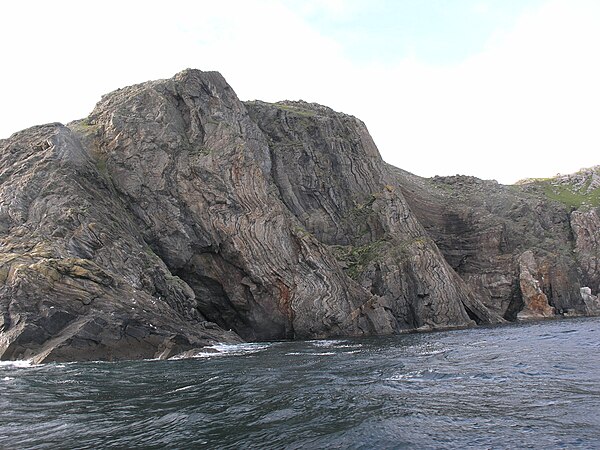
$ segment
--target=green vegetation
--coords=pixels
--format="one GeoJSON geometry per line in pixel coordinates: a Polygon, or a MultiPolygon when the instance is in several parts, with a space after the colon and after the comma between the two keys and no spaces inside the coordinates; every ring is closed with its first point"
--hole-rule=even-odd
{"type": "Polygon", "coordinates": [[[377,194],[373,194],[365,203],[360,203],[350,210],[344,220],[354,232],[354,237],[358,238],[368,232],[370,228],[369,224],[376,215],[372,208],[373,203],[377,200],[377,194]]]}
{"type": "Polygon", "coordinates": [[[368,265],[380,252],[386,241],[381,239],[362,246],[351,246],[353,245],[343,246],[337,245],[331,247],[333,254],[337,260],[346,264],[344,269],[347,275],[356,280],[361,273],[365,270],[368,265]]]}
{"type": "Polygon", "coordinates": [[[516,183],[515,186],[523,187],[527,190],[542,193],[549,199],[560,202],[566,206],[574,209],[579,208],[587,208],[600,206],[600,188],[596,185],[592,185],[595,177],[600,174],[597,167],[589,169],[583,169],[571,175],[558,175],[552,178],[533,178],[522,180],[516,183]]]}
{"type": "Polygon", "coordinates": [[[298,237],[302,239],[308,236],[312,236],[312,233],[311,233],[304,228],[300,226],[295,226],[293,229],[293,234],[298,237]]]}
{"type": "Polygon", "coordinates": [[[78,121],[72,123],[72,129],[79,132],[83,134],[90,134],[95,133],[100,129],[100,125],[90,122],[89,118],[85,118],[78,121]]]}
{"type": "MultiPolygon", "coordinates": [[[[550,182],[543,182],[543,193],[549,198],[560,202],[572,208],[591,207],[596,207],[600,206],[600,188],[595,189],[587,193],[585,187],[578,190],[572,186],[566,185],[555,185],[550,182]]],[[[587,183],[587,187],[589,187],[589,183],[587,183]]]]}
{"type": "Polygon", "coordinates": [[[313,117],[317,114],[315,112],[309,109],[304,108],[300,106],[286,104],[278,103],[274,103],[273,105],[282,110],[288,111],[296,114],[299,115],[307,117],[313,117]]]}

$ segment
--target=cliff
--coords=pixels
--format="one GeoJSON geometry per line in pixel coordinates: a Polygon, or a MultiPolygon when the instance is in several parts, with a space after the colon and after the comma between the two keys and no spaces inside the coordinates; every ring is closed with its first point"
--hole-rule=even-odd
{"type": "Polygon", "coordinates": [[[597,315],[600,311],[598,296],[600,285],[599,268],[597,264],[599,252],[598,192],[592,183],[598,176],[600,167],[583,171],[577,174],[542,180],[526,180],[513,186],[506,186],[465,176],[439,177],[424,179],[390,166],[412,210],[441,250],[445,258],[487,308],[508,320],[569,316],[597,315]]]}
{"type": "Polygon", "coordinates": [[[52,124],[25,129],[0,143],[0,358],[42,361],[154,358],[190,355],[202,347],[218,342],[391,334],[415,330],[445,329],[560,315],[585,315],[599,313],[598,215],[592,170],[582,183],[575,179],[534,181],[509,187],[466,177],[423,179],[384,164],[364,124],[355,118],[316,104],[301,102],[241,102],[220,74],[187,69],[172,78],[124,88],[104,96],[89,117],[66,125],[52,124]],[[555,184],[579,194],[579,205],[566,204],[552,195],[555,184]]]}

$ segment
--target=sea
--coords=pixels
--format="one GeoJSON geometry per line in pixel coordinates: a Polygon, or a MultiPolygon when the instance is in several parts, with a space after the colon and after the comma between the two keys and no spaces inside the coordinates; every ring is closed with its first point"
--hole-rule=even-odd
{"type": "Polygon", "coordinates": [[[160,361],[61,363],[33,365],[26,361],[0,362],[0,448],[11,449],[441,449],[600,448],[600,318],[584,318],[389,337],[216,345],[218,353],[204,352],[191,359],[160,361]]]}

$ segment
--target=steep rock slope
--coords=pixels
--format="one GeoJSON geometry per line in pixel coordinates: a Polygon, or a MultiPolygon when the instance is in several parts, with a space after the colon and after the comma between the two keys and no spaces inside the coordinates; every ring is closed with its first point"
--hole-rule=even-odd
{"type": "Polygon", "coordinates": [[[420,329],[448,328],[564,314],[592,314],[597,312],[598,270],[598,212],[587,207],[572,212],[530,187],[504,187],[469,178],[423,179],[384,164],[364,124],[354,117],[306,102],[241,102],[220,74],[187,69],[171,79],[147,82],[106,94],[87,118],[67,125],[53,124],[31,128],[0,142],[0,359],[31,358],[35,361],[152,358],[188,355],[214,342],[388,334],[420,329]]]}
{"type": "Polygon", "coordinates": [[[88,119],[98,131],[91,140],[108,175],[142,232],[143,237],[171,270],[187,282],[197,295],[199,312],[228,330],[233,329],[246,339],[273,339],[375,333],[380,329],[378,314],[386,314],[367,305],[370,296],[344,275],[334,259],[316,239],[302,234],[296,222],[280,201],[270,178],[271,162],[265,138],[220,74],[188,70],[171,79],[147,83],[117,91],[104,97],[88,119]]]}
{"type": "Polygon", "coordinates": [[[148,247],[106,178],[101,175],[86,150],[70,129],[57,123],[25,130],[0,143],[0,354],[3,359],[31,358],[36,361],[167,357],[215,341],[240,341],[239,337],[222,331],[198,314],[193,291],[179,279],[171,274],[165,265],[148,247]]]}
{"type": "Polygon", "coordinates": [[[600,207],[600,166],[584,169],[576,173],[568,175],[560,175],[555,178],[527,180],[521,183],[526,191],[542,195],[568,208],[570,212],[569,218],[575,246],[574,250],[575,256],[581,270],[581,280],[584,286],[597,296],[600,291],[600,219],[599,215],[600,207]]]}
{"type": "MultiPolygon", "coordinates": [[[[590,315],[599,313],[597,260],[599,253],[597,212],[592,205],[581,203],[577,206],[559,200],[549,187],[550,182],[529,181],[515,186],[502,186],[495,182],[464,176],[421,178],[393,167],[397,181],[412,209],[434,240],[447,260],[487,307],[509,320],[551,317],[555,315],[590,315]]],[[[568,177],[563,177],[562,186],[566,189],[568,177]]]]}
{"type": "Polygon", "coordinates": [[[347,274],[354,279],[394,316],[394,331],[418,328],[429,328],[470,325],[471,318],[481,323],[494,323],[502,320],[488,311],[470,292],[463,282],[449,266],[410,210],[400,191],[392,186],[393,180],[364,124],[357,119],[322,106],[303,102],[283,102],[275,104],[252,102],[247,104],[250,114],[268,138],[272,164],[272,175],[284,203],[309,233],[328,246],[346,270],[347,274]]]}

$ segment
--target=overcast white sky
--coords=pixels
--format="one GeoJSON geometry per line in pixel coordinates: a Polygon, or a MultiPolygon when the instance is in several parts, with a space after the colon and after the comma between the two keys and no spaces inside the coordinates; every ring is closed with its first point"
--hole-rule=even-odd
{"type": "Polygon", "coordinates": [[[120,87],[152,79],[167,78],[186,67],[221,71],[242,100],[260,99],[268,101],[305,99],[360,117],[367,125],[386,161],[422,176],[465,174],[511,183],[525,177],[541,177],[570,172],[600,163],[600,0],[294,0],[186,1],[22,1],[0,2],[0,42],[3,64],[0,74],[0,139],[34,124],[56,121],[66,122],[86,116],[103,94],[120,87]]]}

